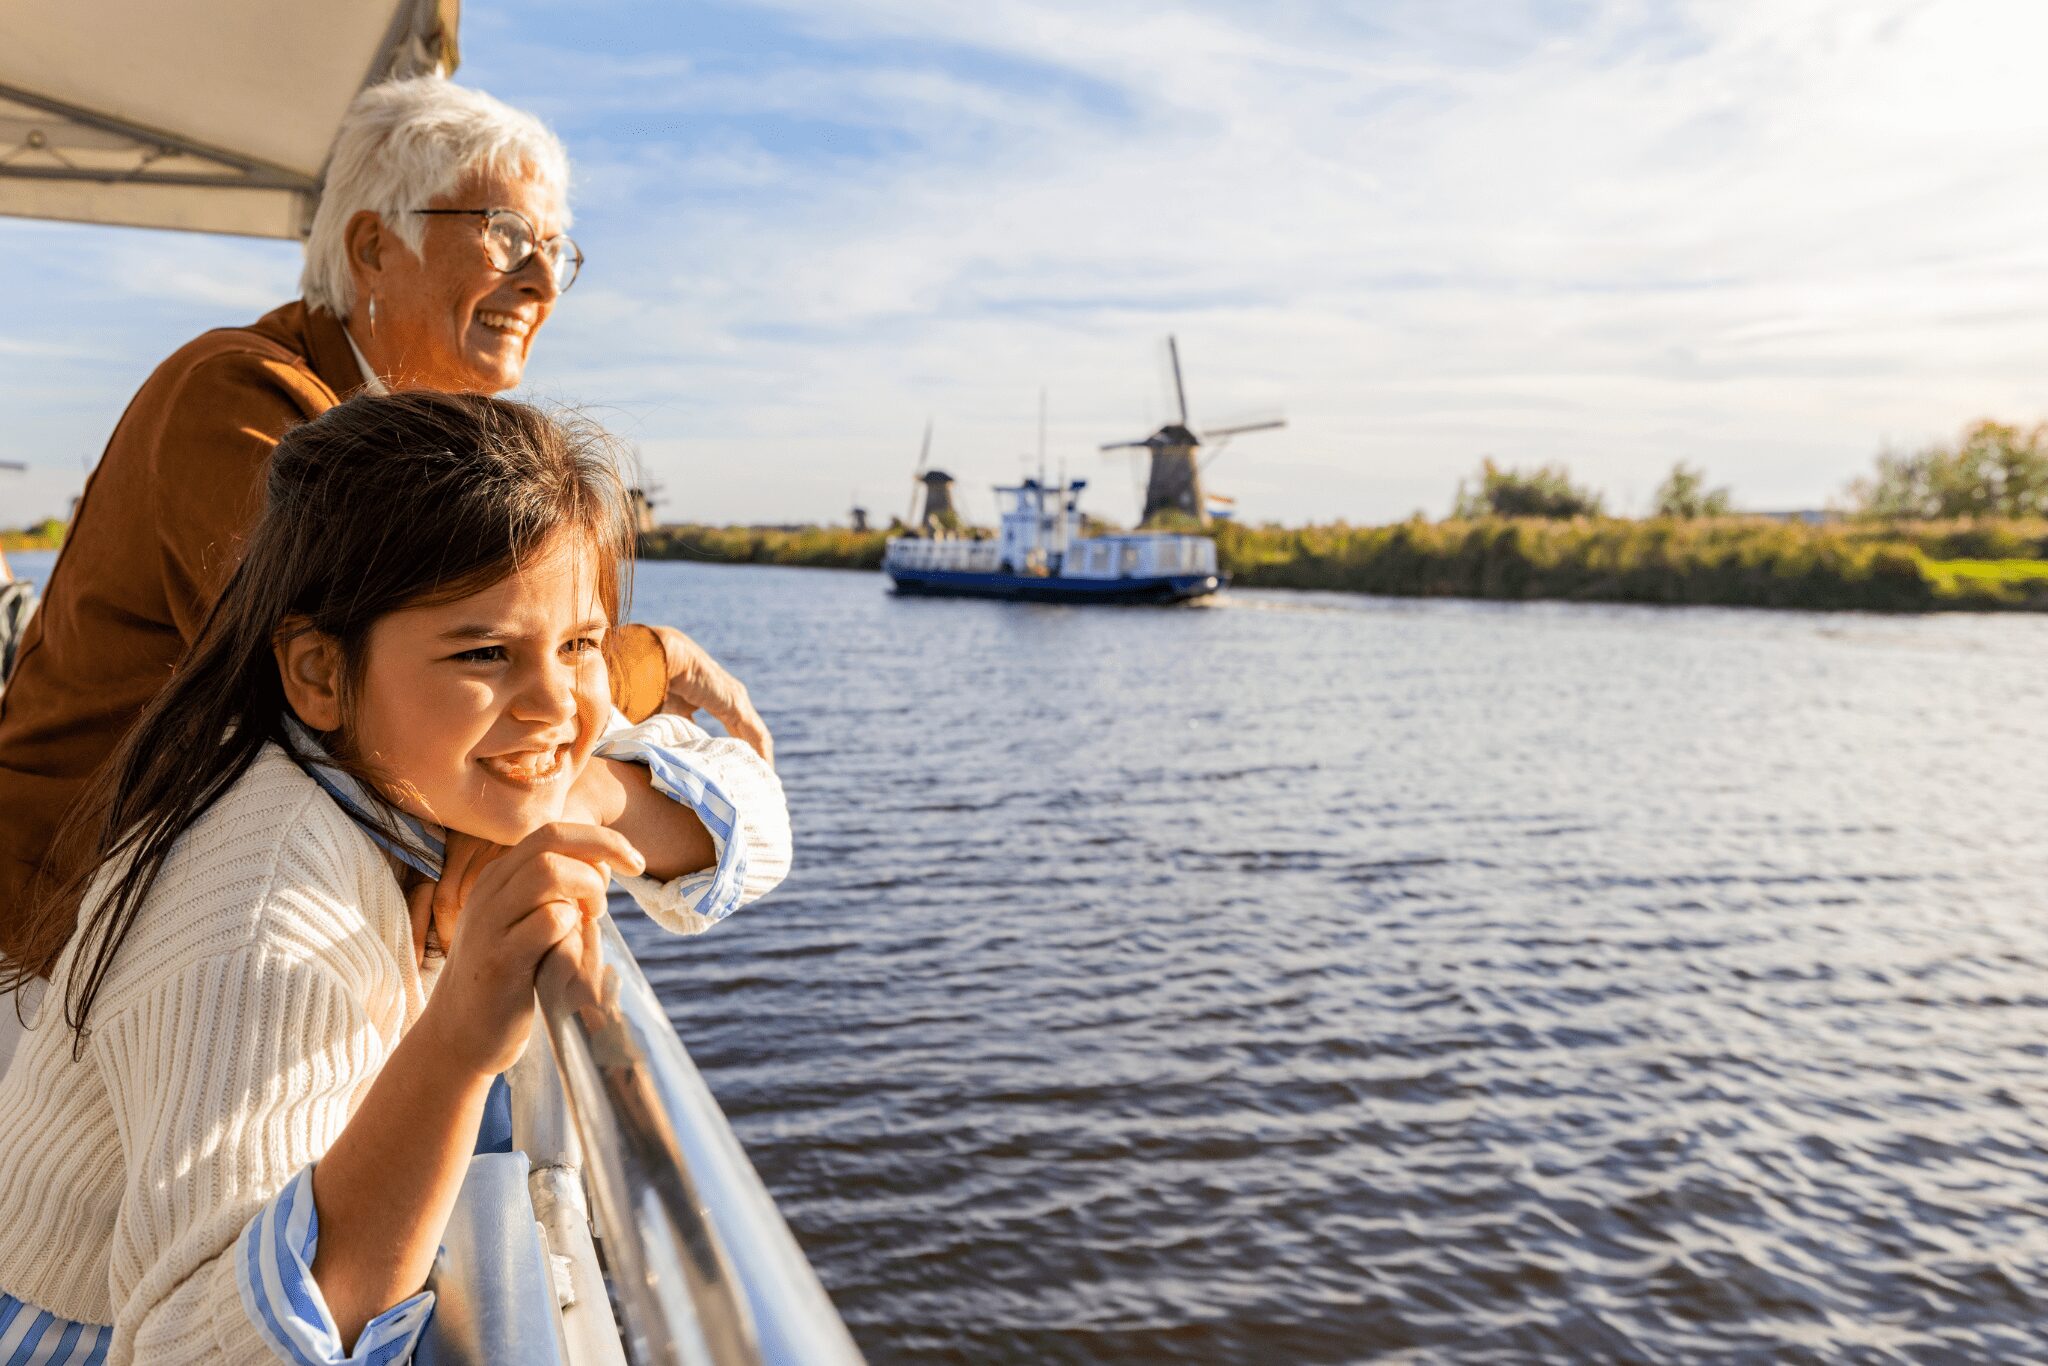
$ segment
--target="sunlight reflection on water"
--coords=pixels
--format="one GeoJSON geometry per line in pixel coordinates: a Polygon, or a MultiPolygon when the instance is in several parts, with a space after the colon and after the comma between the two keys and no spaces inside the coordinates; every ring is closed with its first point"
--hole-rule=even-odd
{"type": "Polygon", "coordinates": [[[640,612],[681,622],[735,662],[777,728],[800,838],[799,871],[782,895],[703,941],[662,949],[674,1014],[874,1360],[1335,1361],[1402,1352],[1478,1361],[2025,1356],[2043,1303],[2048,1171],[2048,932],[2037,913],[2048,733],[2035,682],[2048,660],[2048,622],[2030,618],[1893,618],[1233,594],[1205,611],[1071,609],[891,599],[875,576],[664,565],[643,568],[640,612]]]}
{"type": "Polygon", "coordinates": [[[777,733],[800,845],[788,887],[701,940],[674,941],[628,926],[674,1018],[872,1361],[1148,1361],[2031,1360],[2048,1295],[2048,928],[2039,912],[2048,788],[2048,621],[1425,602],[1235,593],[1208,610],[1088,609],[892,599],[874,575],[651,563],[639,570],[637,615],[689,628],[746,679],[777,733]]]}

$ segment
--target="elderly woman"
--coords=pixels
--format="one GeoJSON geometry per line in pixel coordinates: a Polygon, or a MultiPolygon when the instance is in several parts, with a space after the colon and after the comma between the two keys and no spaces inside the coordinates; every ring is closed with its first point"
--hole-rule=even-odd
{"type": "MultiPolygon", "coordinates": [[[[60,884],[74,854],[53,850],[53,839],[74,798],[169,675],[239,559],[241,538],[260,510],[266,467],[280,435],[361,390],[437,389],[491,394],[518,384],[536,335],[583,263],[568,227],[566,153],[542,123],[479,92],[428,77],[368,89],[353,104],[339,133],[306,250],[301,297],[246,326],[208,331],[163,361],[131,402],[90,479],[0,704],[0,953],[18,963],[50,962],[62,942],[49,927],[31,935],[26,908],[37,887],[60,884]]],[[[624,626],[612,664],[614,699],[633,721],[659,710],[709,713],[768,756],[769,737],[739,684],[673,629],[624,626]]],[[[392,534],[406,534],[407,508],[391,508],[392,534]]],[[[0,1066],[13,1042],[0,1027],[0,1066]]]]}

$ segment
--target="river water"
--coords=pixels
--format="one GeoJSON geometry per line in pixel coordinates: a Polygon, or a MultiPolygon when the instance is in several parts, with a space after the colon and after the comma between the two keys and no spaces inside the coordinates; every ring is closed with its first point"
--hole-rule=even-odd
{"type": "Polygon", "coordinates": [[[679,1028],[872,1362],[1911,1361],[2048,1359],[2048,853],[2039,834],[2048,804],[2048,621],[1420,602],[1236,592],[1210,608],[1086,609],[894,599],[876,575],[649,563],[639,568],[636,616],[685,625],[747,680],[776,733],[798,834],[798,868],[783,890],[705,937],[681,942],[628,927],[679,1028]]]}

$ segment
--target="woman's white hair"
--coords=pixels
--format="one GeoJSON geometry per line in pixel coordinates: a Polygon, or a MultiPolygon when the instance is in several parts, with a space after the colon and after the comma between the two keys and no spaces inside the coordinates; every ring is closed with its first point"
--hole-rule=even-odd
{"type": "Polygon", "coordinates": [[[344,229],[353,214],[368,209],[416,255],[422,251],[426,220],[413,212],[475,173],[537,179],[565,197],[569,173],[566,152],[557,137],[534,116],[514,109],[480,91],[456,85],[439,76],[424,76],[370,87],[357,95],[344,117],[331,154],[323,193],[308,236],[300,289],[307,303],[345,318],[355,300],[344,229]]]}

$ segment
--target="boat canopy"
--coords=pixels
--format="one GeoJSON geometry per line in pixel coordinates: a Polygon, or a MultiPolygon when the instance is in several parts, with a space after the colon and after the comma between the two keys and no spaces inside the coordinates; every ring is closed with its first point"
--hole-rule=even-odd
{"type": "Polygon", "coordinates": [[[433,72],[450,73],[456,67],[459,0],[323,0],[319,3],[282,3],[278,0],[208,0],[196,5],[147,0],[10,0],[0,12],[0,215],[282,238],[302,238],[310,226],[331,144],[349,102],[367,84],[433,72]]]}

